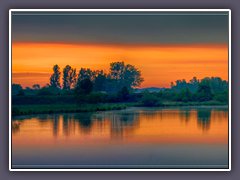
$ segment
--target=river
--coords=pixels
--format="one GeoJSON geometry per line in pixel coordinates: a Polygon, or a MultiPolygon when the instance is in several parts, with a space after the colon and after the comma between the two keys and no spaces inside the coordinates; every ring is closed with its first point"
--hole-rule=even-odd
{"type": "Polygon", "coordinates": [[[19,116],[13,118],[12,123],[12,168],[228,168],[228,107],[184,107],[162,108],[151,108],[133,107],[122,110],[86,113],[72,113],[47,115],[19,116]]]}

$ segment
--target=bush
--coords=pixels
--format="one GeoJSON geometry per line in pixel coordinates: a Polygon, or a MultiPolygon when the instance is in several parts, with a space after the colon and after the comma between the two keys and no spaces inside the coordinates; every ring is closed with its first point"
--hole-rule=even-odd
{"type": "Polygon", "coordinates": [[[177,101],[188,102],[192,100],[192,94],[187,87],[186,89],[182,89],[177,95],[176,101],[177,99],[177,101]]]}
{"type": "Polygon", "coordinates": [[[159,106],[163,104],[161,102],[160,104],[159,98],[155,95],[152,93],[146,92],[145,91],[141,100],[141,103],[145,106],[150,106],[148,107],[155,106],[159,106]]]}
{"type": "Polygon", "coordinates": [[[118,93],[119,100],[121,101],[125,101],[129,99],[130,95],[130,94],[128,89],[125,85],[118,93]]]}
{"type": "Polygon", "coordinates": [[[47,95],[59,95],[61,91],[61,89],[49,86],[50,87],[43,87],[43,88],[39,90],[37,95],[41,96],[44,95],[44,96],[47,95]]]}
{"type": "Polygon", "coordinates": [[[12,115],[19,115],[20,113],[19,109],[16,107],[12,107],[12,115]]]}
{"type": "Polygon", "coordinates": [[[221,93],[218,93],[214,94],[214,98],[213,99],[220,102],[228,102],[228,93],[229,92],[225,91],[221,93]]]}
{"type": "Polygon", "coordinates": [[[106,101],[106,96],[108,95],[101,93],[92,93],[86,96],[85,97],[85,102],[92,103],[102,103],[106,101]]]}

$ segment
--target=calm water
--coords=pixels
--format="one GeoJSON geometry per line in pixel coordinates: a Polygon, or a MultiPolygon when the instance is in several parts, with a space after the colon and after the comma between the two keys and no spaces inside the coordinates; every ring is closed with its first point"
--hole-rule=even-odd
{"type": "Polygon", "coordinates": [[[101,112],[51,115],[25,116],[19,116],[14,118],[12,122],[12,162],[13,168],[119,168],[223,168],[228,168],[228,109],[223,107],[202,107],[200,108],[170,108],[166,109],[158,108],[129,108],[124,110],[101,112]]]}

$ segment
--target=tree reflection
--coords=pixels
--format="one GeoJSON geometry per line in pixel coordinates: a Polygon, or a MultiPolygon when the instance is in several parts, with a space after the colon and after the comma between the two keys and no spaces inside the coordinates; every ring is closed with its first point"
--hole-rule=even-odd
{"type": "MultiPolygon", "coordinates": [[[[139,113],[127,112],[105,112],[101,113],[95,113],[92,117],[93,120],[102,121],[109,121],[110,123],[110,135],[112,139],[121,139],[126,135],[128,135],[132,133],[134,129],[138,124],[139,120],[139,113]]],[[[101,126],[102,122],[97,125],[101,126]]]]}
{"type": "Polygon", "coordinates": [[[53,133],[54,137],[57,137],[59,133],[59,115],[54,115],[53,118],[53,133]]]}
{"type": "Polygon", "coordinates": [[[69,128],[71,128],[69,126],[70,116],[66,114],[64,114],[63,117],[63,134],[67,136],[69,135],[69,130],[70,132],[69,128]]]}
{"type": "Polygon", "coordinates": [[[20,127],[21,123],[20,121],[13,121],[12,124],[12,131],[14,134],[20,131],[20,127]]]}
{"type": "Polygon", "coordinates": [[[179,112],[180,118],[182,120],[186,122],[187,124],[190,120],[190,115],[191,111],[189,110],[183,110],[179,112]]]}
{"type": "Polygon", "coordinates": [[[163,110],[154,111],[156,110],[150,110],[148,111],[144,111],[140,112],[140,114],[141,118],[146,119],[149,121],[152,121],[156,119],[157,118],[158,119],[162,119],[163,114],[162,111],[163,110]]]}
{"type": "Polygon", "coordinates": [[[139,121],[139,113],[122,113],[115,115],[116,114],[112,114],[111,119],[111,138],[118,139],[122,139],[125,135],[127,136],[133,132],[133,131],[136,127],[139,121]]]}
{"type": "Polygon", "coordinates": [[[210,129],[210,122],[211,118],[210,120],[211,116],[211,110],[205,109],[207,110],[201,110],[201,109],[197,111],[197,116],[198,126],[202,128],[203,131],[206,131],[210,129]]]}
{"type": "Polygon", "coordinates": [[[73,118],[79,125],[81,130],[85,133],[89,133],[91,130],[92,122],[93,124],[92,115],[94,113],[78,113],[80,114],[75,114],[74,113],[73,118]]]}

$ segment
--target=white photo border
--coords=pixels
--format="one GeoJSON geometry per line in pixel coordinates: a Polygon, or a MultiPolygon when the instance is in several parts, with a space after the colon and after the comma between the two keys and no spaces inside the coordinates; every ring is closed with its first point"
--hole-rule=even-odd
{"type": "Polygon", "coordinates": [[[9,171],[231,171],[231,9],[9,9],[9,171]],[[197,168],[193,168],[189,169],[185,168],[181,169],[177,168],[171,169],[160,168],[148,169],[134,169],[128,168],[100,169],[96,168],[88,169],[83,168],[83,169],[76,168],[72,169],[68,169],[60,168],[59,169],[53,168],[42,168],[38,169],[32,168],[33,169],[25,168],[27,169],[16,168],[12,168],[12,122],[11,124],[12,118],[12,113],[11,109],[12,101],[12,95],[11,91],[12,81],[12,38],[11,34],[12,30],[12,12],[227,12],[228,14],[229,29],[228,50],[228,79],[229,87],[228,120],[228,168],[215,169],[197,168]]]}

